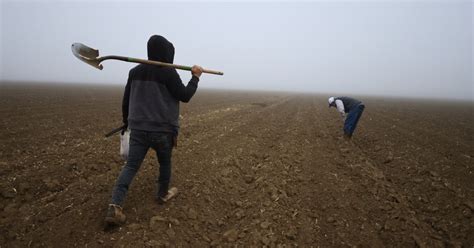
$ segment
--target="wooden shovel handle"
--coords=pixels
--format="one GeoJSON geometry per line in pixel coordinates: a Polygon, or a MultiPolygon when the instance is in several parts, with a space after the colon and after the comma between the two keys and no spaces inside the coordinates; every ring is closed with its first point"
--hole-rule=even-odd
{"type": "MultiPolygon", "coordinates": [[[[161,66],[170,67],[183,70],[191,71],[192,67],[188,66],[174,64],[148,60],[141,59],[128,57],[118,56],[105,56],[99,59],[101,60],[101,61],[109,59],[113,59],[125,61],[130,62],[145,64],[161,66]]],[[[206,69],[203,69],[203,72],[206,73],[218,75],[222,75],[225,73],[218,71],[206,69]]]]}

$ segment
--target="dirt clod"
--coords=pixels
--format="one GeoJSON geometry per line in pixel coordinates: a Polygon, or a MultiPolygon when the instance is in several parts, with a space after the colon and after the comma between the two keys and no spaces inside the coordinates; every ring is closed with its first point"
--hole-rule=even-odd
{"type": "Polygon", "coordinates": [[[235,229],[231,229],[227,231],[223,234],[223,237],[229,242],[233,242],[237,240],[238,238],[238,231],[235,229]]]}

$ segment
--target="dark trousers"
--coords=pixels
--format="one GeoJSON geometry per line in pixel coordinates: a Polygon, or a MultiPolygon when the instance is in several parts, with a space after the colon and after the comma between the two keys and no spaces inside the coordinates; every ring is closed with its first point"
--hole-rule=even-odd
{"type": "Polygon", "coordinates": [[[120,205],[121,207],[129,187],[135,175],[139,169],[150,147],[155,150],[160,165],[159,170],[159,177],[157,181],[158,187],[158,196],[162,197],[166,196],[171,176],[171,159],[173,144],[173,133],[152,132],[137,130],[131,130],[130,136],[129,151],[128,159],[126,165],[123,167],[114,187],[112,195],[112,204],[120,205]]]}
{"type": "Polygon", "coordinates": [[[345,121],[344,126],[344,131],[345,135],[352,136],[352,135],[356,128],[358,122],[365,108],[364,104],[359,104],[350,111],[345,121]]]}

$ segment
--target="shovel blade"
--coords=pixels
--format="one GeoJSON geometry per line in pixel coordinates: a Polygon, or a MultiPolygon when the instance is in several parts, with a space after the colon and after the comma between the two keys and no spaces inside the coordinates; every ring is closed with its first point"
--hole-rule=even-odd
{"type": "Polygon", "coordinates": [[[76,57],[80,60],[102,71],[103,67],[98,59],[99,57],[99,51],[95,49],[89,47],[83,44],[79,43],[73,43],[71,47],[73,53],[75,57],[76,57]]]}

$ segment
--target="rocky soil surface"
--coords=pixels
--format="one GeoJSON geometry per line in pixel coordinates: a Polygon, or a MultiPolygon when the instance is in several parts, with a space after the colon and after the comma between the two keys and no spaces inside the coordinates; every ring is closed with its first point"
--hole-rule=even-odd
{"type": "Polygon", "coordinates": [[[334,109],[328,109],[325,95],[200,90],[190,103],[181,105],[181,130],[178,147],[173,154],[172,185],[180,189],[179,197],[165,205],[157,205],[154,199],[158,166],[154,152],[150,151],[132,185],[124,205],[127,221],[123,227],[104,229],[103,221],[113,185],[124,162],[119,157],[119,136],[104,139],[104,134],[120,125],[122,88],[105,86],[22,86],[2,85],[0,91],[0,231],[0,247],[412,247],[474,247],[474,241],[474,107],[472,103],[459,103],[363,98],[366,108],[352,142],[342,140],[342,121],[334,109]]]}

